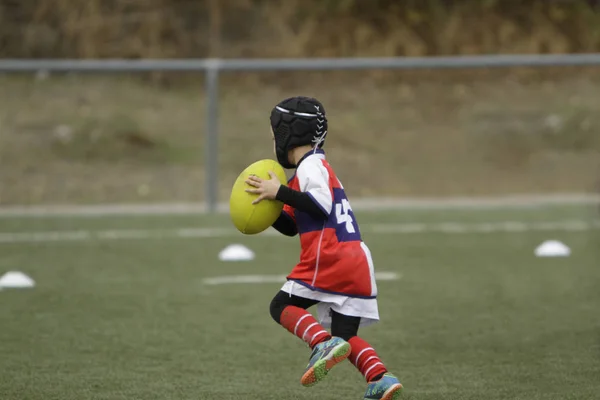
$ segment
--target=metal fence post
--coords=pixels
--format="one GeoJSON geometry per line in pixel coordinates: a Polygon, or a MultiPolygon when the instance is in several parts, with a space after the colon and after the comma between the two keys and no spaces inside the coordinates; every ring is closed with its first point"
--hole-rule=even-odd
{"type": "Polygon", "coordinates": [[[219,70],[220,68],[218,60],[211,60],[206,71],[205,80],[206,100],[207,104],[206,109],[205,163],[205,201],[207,206],[208,212],[213,213],[217,211],[218,201],[218,192],[219,188],[218,181],[218,125],[219,77],[219,70]]]}

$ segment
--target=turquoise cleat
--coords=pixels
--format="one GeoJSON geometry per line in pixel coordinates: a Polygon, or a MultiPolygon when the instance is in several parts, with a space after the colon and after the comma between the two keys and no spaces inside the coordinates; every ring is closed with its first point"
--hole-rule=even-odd
{"type": "Polygon", "coordinates": [[[364,400],[396,400],[400,398],[400,394],[403,387],[397,378],[393,375],[387,372],[380,380],[369,383],[367,390],[364,397],[364,400]]]}
{"type": "Polygon", "coordinates": [[[331,339],[315,346],[312,353],[307,367],[304,374],[301,379],[302,386],[311,386],[321,381],[334,366],[348,358],[351,352],[351,345],[342,339],[337,337],[331,339]]]}

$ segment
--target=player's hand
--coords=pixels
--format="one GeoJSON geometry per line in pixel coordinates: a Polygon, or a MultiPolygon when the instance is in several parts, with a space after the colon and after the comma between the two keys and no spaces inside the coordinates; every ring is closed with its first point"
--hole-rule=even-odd
{"type": "Polygon", "coordinates": [[[281,185],[281,183],[277,177],[274,172],[270,171],[269,174],[271,179],[265,180],[253,175],[248,178],[245,182],[249,185],[253,187],[253,189],[246,189],[246,192],[259,195],[253,202],[252,204],[256,204],[264,200],[271,200],[275,199],[281,185]]]}

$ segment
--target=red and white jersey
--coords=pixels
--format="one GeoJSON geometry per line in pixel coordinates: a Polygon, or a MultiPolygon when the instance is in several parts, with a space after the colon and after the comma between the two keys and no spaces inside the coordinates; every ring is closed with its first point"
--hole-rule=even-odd
{"type": "Polygon", "coordinates": [[[295,174],[288,183],[291,189],[308,193],[313,200],[320,206],[328,217],[325,221],[313,218],[308,214],[285,204],[283,212],[295,221],[300,238],[301,248],[300,261],[287,278],[316,291],[362,298],[376,298],[377,292],[373,264],[369,250],[362,240],[358,224],[342,185],[327,161],[323,151],[319,149],[306,155],[300,162],[295,174]]]}

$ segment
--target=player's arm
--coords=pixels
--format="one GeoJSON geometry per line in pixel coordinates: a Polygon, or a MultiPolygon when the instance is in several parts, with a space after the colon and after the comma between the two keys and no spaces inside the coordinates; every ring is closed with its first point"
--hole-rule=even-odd
{"type": "Polygon", "coordinates": [[[277,192],[276,199],[298,210],[306,213],[317,219],[326,219],[327,215],[323,209],[313,200],[308,192],[297,191],[286,186],[282,185],[277,192]]]}
{"type": "Polygon", "coordinates": [[[294,236],[298,233],[296,224],[292,217],[284,210],[272,226],[275,229],[282,234],[288,236],[294,236]]]}
{"type": "Polygon", "coordinates": [[[331,212],[333,199],[329,186],[329,173],[320,160],[307,160],[297,168],[296,173],[300,188],[300,190],[295,190],[281,184],[273,172],[270,172],[271,179],[265,180],[255,176],[249,176],[245,183],[253,187],[246,189],[246,192],[260,195],[253,202],[254,205],[266,199],[275,199],[280,201],[292,208],[306,213],[310,215],[315,219],[326,220],[331,212]]]}
{"type": "Polygon", "coordinates": [[[300,211],[302,211],[312,216],[313,218],[323,220],[327,219],[332,209],[332,197],[329,185],[329,175],[326,168],[323,165],[320,160],[307,160],[303,163],[301,163],[296,172],[300,188],[300,191],[294,190],[286,186],[281,186],[277,192],[276,199],[281,201],[300,211]]]}

